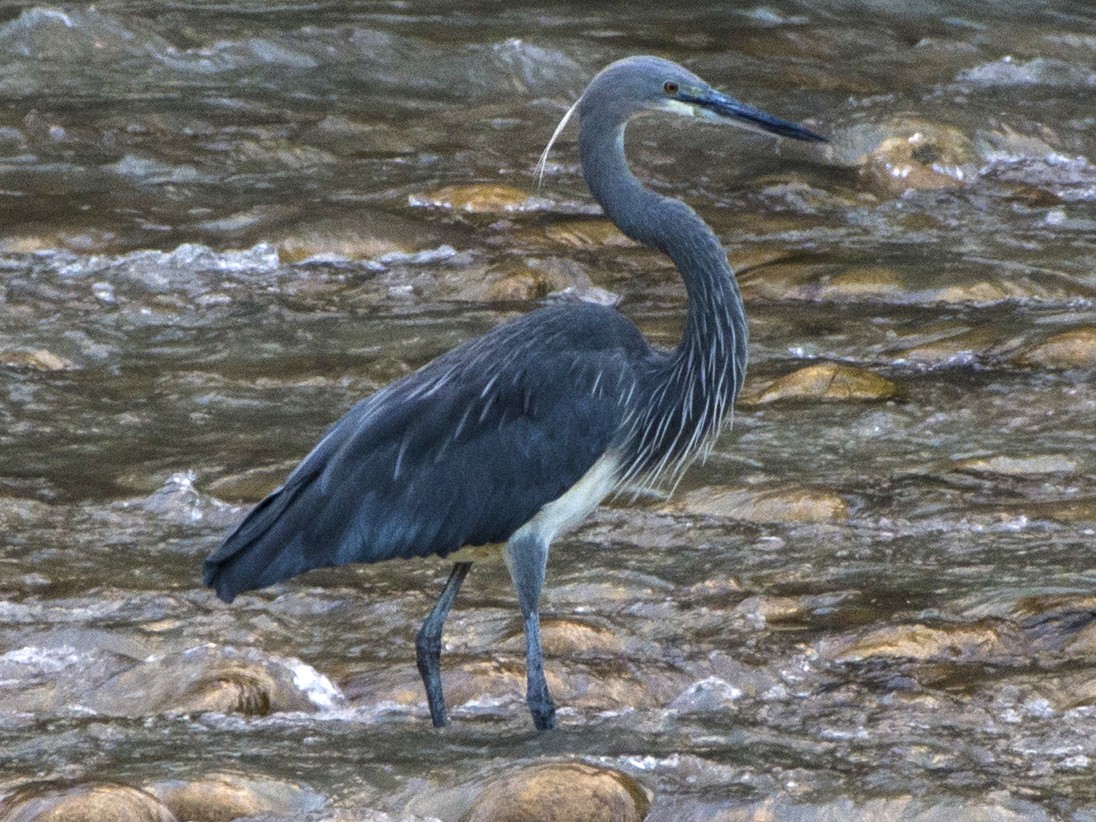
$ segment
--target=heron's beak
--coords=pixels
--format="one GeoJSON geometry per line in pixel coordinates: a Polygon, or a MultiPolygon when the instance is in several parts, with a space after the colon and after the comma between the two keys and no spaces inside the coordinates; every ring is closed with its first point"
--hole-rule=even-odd
{"type": "Polygon", "coordinates": [[[710,89],[706,89],[695,94],[681,93],[677,99],[692,107],[695,115],[710,120],[728,123],[748,130],[811,142],[828,142],[827,138],[813,132],[805,127],[773,116],[721,93],[710,89]]]}

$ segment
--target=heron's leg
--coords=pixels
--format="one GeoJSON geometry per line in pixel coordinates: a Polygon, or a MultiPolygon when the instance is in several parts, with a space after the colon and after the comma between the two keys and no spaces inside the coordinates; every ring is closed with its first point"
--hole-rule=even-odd
{"type": "Polygon", "coordinates": [[[524,622],[527,664],[527,701],[535,726],[539,730],[547,730],[555,727],[555,705],[550,695],[544,672],[540,633],[539,604],[546,568],[549,545],[545,540],[534,534],[526,534],[511,540],[506,547],[506,560],[517,595],[524,622]]]}
{"type": "Polygon", "coordinates": [[[416,637],[416,649],[417,665],[424,683],[433,725],[437,727],[444,727],[448,721],[445,707],[440,672],[440,657],[443,626],[462,583],[471,566],[471,562],[459,562],[454,564],[452,571],[441,593],[432,610],[423,623],[416,637]]]}

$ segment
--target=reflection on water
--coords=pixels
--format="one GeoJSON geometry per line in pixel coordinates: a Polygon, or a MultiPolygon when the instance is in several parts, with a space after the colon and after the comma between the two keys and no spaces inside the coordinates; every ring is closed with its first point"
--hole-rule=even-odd
{"type": "Polygon", "coordinates": [[[91,6],[9,3],[0,17],[0,795],[37,779],[108,779],[146,787],[233,771],[285,819],[382,812],[396,819],[461,818],[486,783],[522,764],[573,759],[626,771],[654,793],[649,819],[844,818],[1082,818],[1095,812],[1096,712],[1093,536],[1096,531],[1096,120],[1087,101],[1096,79],[1096,19],[1087,3],[927,4],[792,2],[673,9],[365,3],[156,3],[116,0],[91,6]],[[477,563],[447,628],[446,681],[455,724],[442,734],[430,729],[412,660],[414,633],[447,569],[442,561],[323,571],[222,607],[198,583],[199,562],[352,401],[552,294],[614,300],[654,339],[669,345],[679,333],[683,294],[669,263],[608,229],[592,207],[578,170],[573,131],[555,147],[543,190],[532,191],[532,166],[561,113],[598,67],[625,54],[653,51],[684,62],[719,87],[833,137],[823,151],[687,122],[648,118],[629,128],[629,155],[645,180],[692,203],[716,227],[739,271],[752,325],[748,397],[709,462],[689,472],[675,500],[620,501],[553,548],[544,613],[547,662],[564,729],[534,736],[524,709],[521,628],[502,563],[477,563]],[[842,382],[800,368],[834,361],[890,381],[877,399],[842,382]]]}

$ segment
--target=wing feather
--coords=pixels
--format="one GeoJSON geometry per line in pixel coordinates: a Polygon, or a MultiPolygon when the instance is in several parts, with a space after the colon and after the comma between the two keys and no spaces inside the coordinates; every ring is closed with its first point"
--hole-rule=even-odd
{"type": "Polygon", "coordinates": [[[634,390],[636,361],[648,350],[639,332],[617,312],[597,306],[571,305],[541,309],[456,349],[355,405],[325,436],[279,488],[259,504],[205,564],[205,580],[227,602],[242,590],[263,587],[316,567],[450,553],[464,546],[504,541],[540,509],[570,488],[618,438],[624,414],[622,398],[634,390]]]}

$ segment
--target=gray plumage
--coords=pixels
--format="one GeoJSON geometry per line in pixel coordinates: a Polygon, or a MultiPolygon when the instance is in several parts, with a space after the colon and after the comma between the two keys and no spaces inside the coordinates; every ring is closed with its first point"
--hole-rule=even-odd
{"type": "MultiPolygon", "coordinates": [[[[683,341],[673,351],[651,347],[634,325],[614,309],[586,303],[544,307],[461,345],[354,406],[328,433],[279,488],[259,504],[205,564],[205,581],[227,602],[244,590],[263,587],[317,567],[404,557],[446,556],[464,546],[503,542],[526,626],[530,710],[538,729],[552,727],[555,715],[541,666],[538,607],[549,543],[558,531],[571,527],[611,491],[626,485],[673,481],[718,435],[742,384],[746,366],[747,328],[741,297],[721,243],[690,207],[644,188],[628,168],[623,149],[624,125],[636,114],[654,109],[688,113],[806,140],[824,138],[721,95],[684,68],[656,57],[635,57],[613,63],[593,79],[575,107],[580,121],[579,148],[585,180],[608,216],[627,236],[669,255],[681,273],[689,298],[683,341]]],[[[418,658],[434,723],[446,723],[438,665],[442,624],[470,564],[459,562],[418,638],[418,658]]]]}

